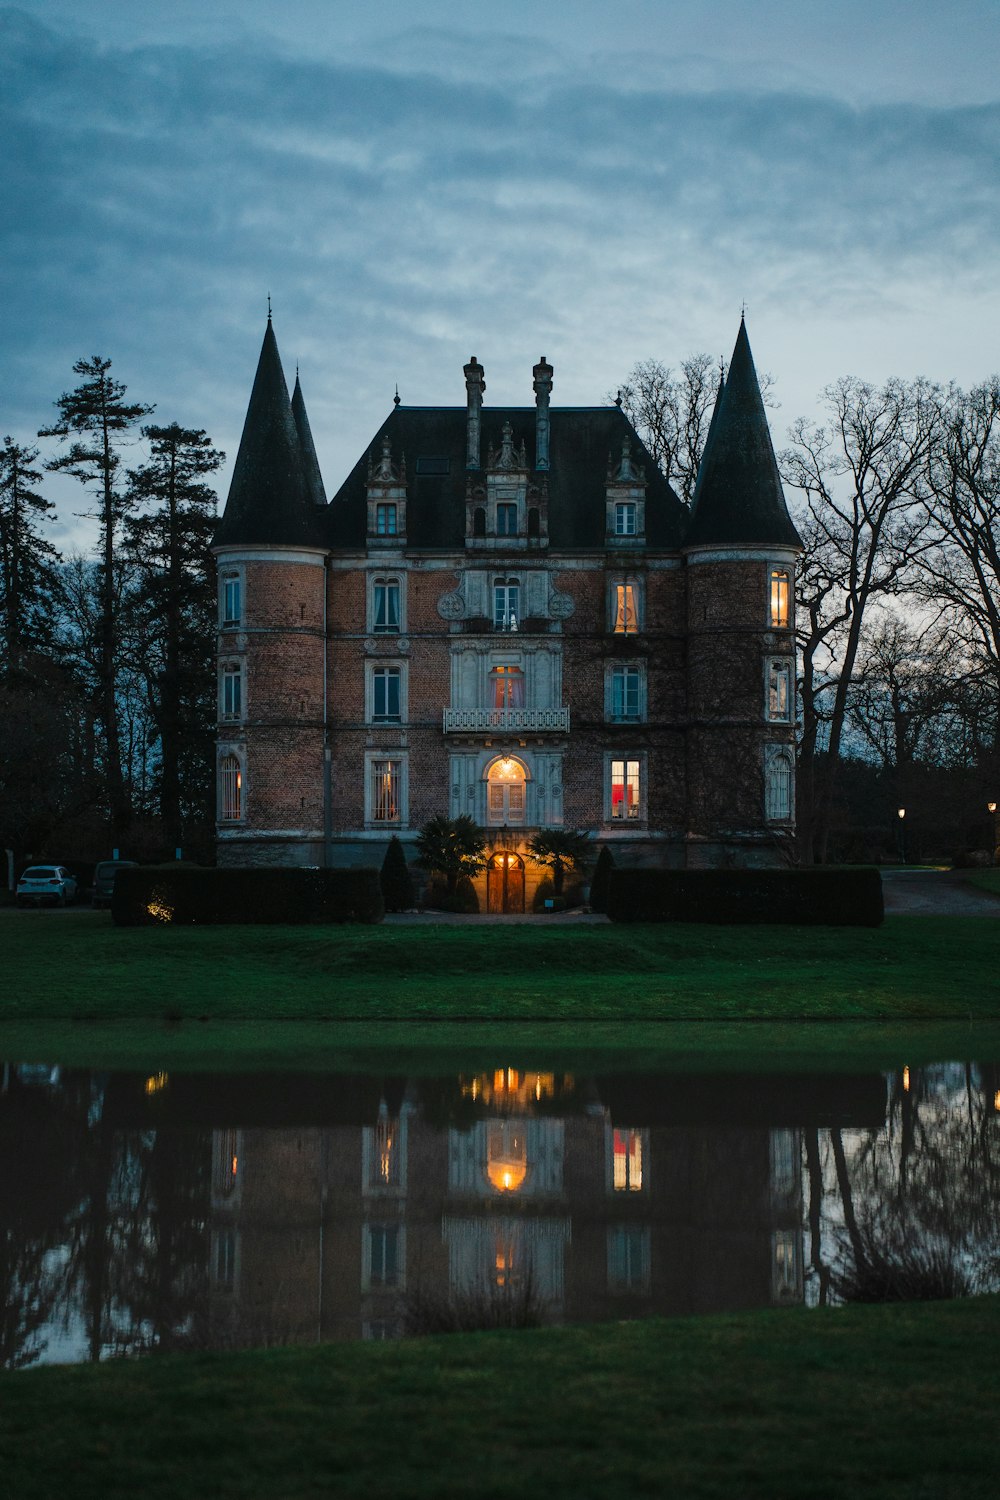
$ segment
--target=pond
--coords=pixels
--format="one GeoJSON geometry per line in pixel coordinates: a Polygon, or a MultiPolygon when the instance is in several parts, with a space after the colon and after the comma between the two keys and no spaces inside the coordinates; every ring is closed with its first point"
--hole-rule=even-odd
{"type": "Polygon", "coordinates": [[[448,1075],[108,1073],[36,1065],[0,1064],[0,1220],[5,1312],[0,1334],[3,1367],[99,1359],[157,1349],[202,1349],[397,1337],[458,1328],[611,1320],[889,1297],[962,1295],[1000,1287],[1000,1064],[945,1063],[888,1074],[725,1074],[529,1071],[500,1057],[495,1067],[448,1075]]]}

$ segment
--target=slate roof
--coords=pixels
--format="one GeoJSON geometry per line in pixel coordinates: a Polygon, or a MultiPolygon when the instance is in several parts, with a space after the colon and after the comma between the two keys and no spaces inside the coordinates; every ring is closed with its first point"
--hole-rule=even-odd
{"type": "Polygon", "coordinates": [[[326,497],[322,477],[308,418],[298,373],[296,371],[296,379],[291,401],[291,411],[299,439],[305,476],[311,499],[315,505],[326,505],[326,497]]]}
{"type": "Polygon", "coordinates": [[[725,385],[715,411],[698,476],[685,545],[780,545],[798,548],[803,546],[787,509],[745,325],[742,320],[725,385]]]}
{"type": "Polygon", "coordinates": [[[319,536],[321,511],[313,502],[299,435],[295,422],[270,317],[264,338],[224,514],[215,535],[215,545],[323,545],[319,536]]]}
{"type": "Polygon", "coordinates": [[[548,537],[551,550],[604,550],[606,543],[605,499],[609,456],[620,462],[623,438],[630,440],[632,461],[646,473],[646,544],[669,551],[680,546],[686,511],[619,407],[550,408],[550,468],[546,471],[534,471],[536,407],[483,407],[480,470],[466,470],[466,407],[432,408],[399,406],[390,413],[329,505],[331,546],[363,548],[367,522],[367,469],[369,454],[378,460],[384,435],[389,437],[394,465],[405,453],[407,482],[407,548],[462,550],[465,542],[467,476],[485,484],[488,447],[500,448],[503,423],[510,421],[516,450],[525,441],[530,484],[548,483],[548,537]],[[447,472],[421,472],[431,466],[447,472]]]}

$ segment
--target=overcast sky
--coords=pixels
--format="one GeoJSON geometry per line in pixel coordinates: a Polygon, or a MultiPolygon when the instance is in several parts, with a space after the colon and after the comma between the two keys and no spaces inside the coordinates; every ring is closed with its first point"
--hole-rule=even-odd
{"type": "Polygon", "coordinates": [[[744,300],[756,362],[776,378],[775,439],[840,374],[979,380],[998,367],[1000,195],[1000,5],[997,0],[616,0],[558,0],[457,5],[447,0],[161,0],[26,0],[0,12],[0,90],[3,302],[0,430],[26,440],[53,417],[52,400],[73,384],[72,362],[99,352],[136,399],[157,403],[157,419],[206,428],[216,443],[234,460],[270,297],[288,380],[298,363],[328,493],[335,490],[389,411],[396,382],[406,404],[464,403],[463,363],[474,352],[486,367],[487,404],[531,403],[531,365],[544,353],[555,366],[555,404],[600,403],[644,357],[672,363],[697,350],[729,356],[744,300]]]}

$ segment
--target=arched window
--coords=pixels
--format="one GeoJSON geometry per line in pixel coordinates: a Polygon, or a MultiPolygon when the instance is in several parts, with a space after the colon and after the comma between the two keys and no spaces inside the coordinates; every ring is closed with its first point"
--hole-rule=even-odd
{"type": "Polygon", "coordinates": [[[231,753],[223,758],[220,765],[220,793],[221,819],[229,821],[239,820],[242,816],[242,772],[239,759],[231,753]]]}
{"type": "Polygon", "coordinates": [[[774,754],[767,764],[765,776],[765,816],[768,821],[788,821],[792,818],[793,798],[793,765],[791,752],[782,750],[774,754]]]}
{"type": "Polygon", "coordinates": [[[769,613],[770,625],[774,628],[787,628],[790,622],[790,575],[787,569],[777,568],[770,571],[770,594],[769,613]]]}
{"type": "Polygon", "coordinates": [[[519,825],[525,823],[526,777],[523,765],[512,757],[506,756],[493,763],[488,772],[488,798],[487,807],[488,823],[493,826],[508,825],[519,825]]]}

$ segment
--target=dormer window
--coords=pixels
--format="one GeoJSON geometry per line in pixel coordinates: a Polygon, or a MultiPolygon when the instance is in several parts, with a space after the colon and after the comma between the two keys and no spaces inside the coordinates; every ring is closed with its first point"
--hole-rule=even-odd
{"type": "Polygon", "coordinates": [[[498,503],[496,508],[497,526],[497,534],[503,536],[516,536],[518,531],[518,508],[516,503],[498,503]]]}
{"type": "Polygon", "coordinates": [[[614,519],[615,536],[634,536],[637,532],[637,507],[635,502],[620,502],[615,504],[614,519]]]}
{"type": "Polygon", "coordinates": [[[376,534],[380,536],[397,536],[397,504],[390,502],[379,502],[376,506],[376,534]]]}
{"type": "Polygon", "coordinates": [[[494,628],[503,631],[517,631],[520,615],[520,594],[519,583],[516,578],[497,578],[494,585],[494,628]]]}

